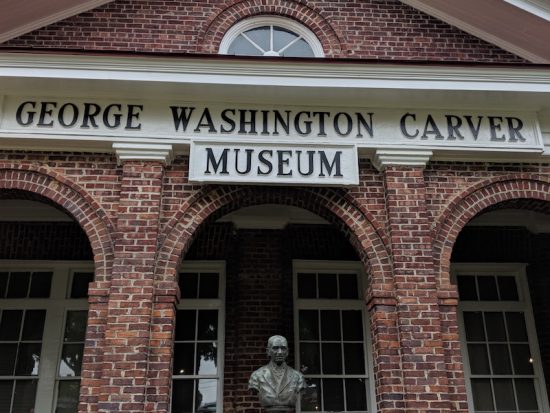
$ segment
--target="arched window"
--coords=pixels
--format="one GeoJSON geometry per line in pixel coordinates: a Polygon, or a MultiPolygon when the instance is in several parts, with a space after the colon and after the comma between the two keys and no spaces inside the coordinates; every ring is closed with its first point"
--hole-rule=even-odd
{"type": "Polygon", "coordinates": [[[220,47],[220,54],[255,56],[305,57],[324,57],[322,46],[316,36],[308,29],[298,23],[286,18],[270,16],[264,17],[251,18],[241,21],[229,29],[222,41],[220,47]]]}

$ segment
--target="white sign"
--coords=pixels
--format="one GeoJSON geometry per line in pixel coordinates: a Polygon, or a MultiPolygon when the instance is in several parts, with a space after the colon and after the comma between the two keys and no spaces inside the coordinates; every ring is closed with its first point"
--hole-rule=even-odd
{"type": "Polygon", "coordinates": [[[223,142],[195,141],[191,145],[189,178],[190,182],[211,183],[237,183],[318,185],[329,186],[355,185],[359,184],[358,169],[358,161],[356,147],[352,145],[279,145],[256,143],[243,143],[235,144],[223,142]]]}

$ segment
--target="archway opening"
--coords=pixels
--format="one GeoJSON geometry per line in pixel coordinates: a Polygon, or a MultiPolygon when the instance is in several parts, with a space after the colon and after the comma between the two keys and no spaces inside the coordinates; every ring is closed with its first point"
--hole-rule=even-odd
{"type": "Polygon", "coordinates": [[[459,293],[459,324],[462,351],[471,411],[517,412],[524,411],[542,412],[548,410],[548,386],[550,375],[550,308],[547,297],[550,290],[550,276],[547,271],[550,258],[550,204],[544,201],[521,198],[494,204],[477,215],[462,229],[455,243],[451,258],[452,281],[457,284],[459,293]]]}
{"type": "Polygon", "coordinates": [[[22,411],[44,411],[44,406],[52,406],[58,412],[77,412],[79,391],[88,315],[87,290],[94,277],[93,253],[88,238],[77,222],[61,207],[49,200],[36,194],[19,190],[0,190],[0,351],[2,355],[0,366],[0,411],[8,413],[22,411]]]}
{"type": "Polygon", "coordinates": [[[370,411],[373,401],[372,365],[369,355],[370,344],[367,314],[363,299],[368,280],[361,258],[341,229],[318,215],[299,207],[279,204],[260,204],[229,211],[205,223],[185,255],[179,273],[181,297],[177,315],[174,351],[172,411],[191,411],[234,412],[250,406],[259,407],[257,396],[248,392],[248,380],[253,371],[270,362],[265,352],[269,336],[278,335],[286,336],[290,353],[286,363],[306,376],[307,387],[299,402],[298,411],[370,411]]]}

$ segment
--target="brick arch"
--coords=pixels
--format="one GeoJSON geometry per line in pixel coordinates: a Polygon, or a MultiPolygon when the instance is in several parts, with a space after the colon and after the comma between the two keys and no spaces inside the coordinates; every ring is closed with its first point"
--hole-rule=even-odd
{"type": "Polygon", "coordinates": [[[371,278],[371,289],[374,283],[379,287],[383,285],[392,285],[390,256],[383,227],[368,211],[361,210],[345,192],[341,190],[322,188],[284,188],[247,186],[249,187],[216,187],[204,190],[184,204],[177,215],[166,226],[166,230],[161,239],[156,271],[157,282],[174,283],[177,267],[198,233],[199,227],[215,220],[230,212],[244,207],[262,204],[282,204],[295,206],[311,211],[337,226],[344,234],[357,252],[371,278]]]}
{"type": "Polygon", "coordinates": [[[441,289],[450,288],[450,261],[453,248],[460,232],[469,221],[482,212],[495,208],[498,204],[519,206],[529,208],[533,205],[540,209],[540,202],[550,202],[550,183],[547,178],[532,174],[514,174],[496,177],[482,181],[470,187],[455,197],[451,201],[435,222],[432,231],[434,243],[433,245],[435,270],[438,275],[438,282],[441,289]],[[516,200],[525,200],[519,203],[513,201],[516,200]]]}
{"type": "Polygon", "coordinates": [[[88,237],[94,256],[96,282],[103,282],[108,281],[110,262],[113,258],[113,246],[111,236],[114,227],[110,220],[97,202],[82,188],[63,175],[44,167],[34,167],[27,165],[23,166],[4,164],[0,164],[0,190],[14,190],[23,191],[35,194],[48,200],[61,208],[74,218],[88,237]]]}
{"type": "Polygon", "coordinates": [[[340,31],[334,28],[328,18],[323,15],[324,13],[311,5],[306,1],[267,2],[263,0],[236,0],[226,3],[225,7],[220,9],[205,22],[197,37],[197,53],[218,53],[219,47],[223,37],[229,28],[239,21],[245,18],[263,15],[274,15],[292,19],[308,27],[318,38],[327,57],[342,57],[345,48],[343,42],[344,37],[340,31]]]}

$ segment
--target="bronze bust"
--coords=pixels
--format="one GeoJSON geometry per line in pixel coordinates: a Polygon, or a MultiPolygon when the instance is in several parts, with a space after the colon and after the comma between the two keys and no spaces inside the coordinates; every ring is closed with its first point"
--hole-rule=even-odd
{"type": "Polygon", "coordinates": [[[299,372],[286,364],[286,359],[289,353],[287,341],[285,337],[276,335],[269,338],[267,347],[267,351],[270,361],[267,365],[261,367],[252,373],[249,380],[249,389],[259,396],[260,403],[267,412],[290,412],[294,410],[299,393],[306,388],[306,384],[303,375],[299,372]]]}

